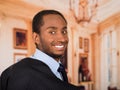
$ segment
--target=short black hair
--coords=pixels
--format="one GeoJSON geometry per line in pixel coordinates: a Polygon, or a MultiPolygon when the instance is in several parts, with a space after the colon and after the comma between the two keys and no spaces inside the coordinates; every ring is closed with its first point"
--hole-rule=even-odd
{"type": "Polygon", "coordinates": [[[66,24],[67,22],[65,18],[59,11],[53,10],[43,10],[39,12],[34,16],[32,23],[32,32],[39,33],[40,33],[40,27],[44,24],[43,20],[43,16],[51,14],[59,15],[65,20],[66,24]]]}

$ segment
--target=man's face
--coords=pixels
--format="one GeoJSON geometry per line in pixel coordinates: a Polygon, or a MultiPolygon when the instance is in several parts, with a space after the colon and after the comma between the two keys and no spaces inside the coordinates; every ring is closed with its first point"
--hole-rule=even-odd
{"type": "Polygon", "coordinates": [[[38,34],[39,41],[37,42],[38,46],[39,49],[45,53],[51,56],[56,59],[64,55],[65,50],[67,47],[68,42],[67,29],[67,25],[63,18],[59,15],[50,14],[45,16],[44,15],[43,20],[44,24],[43,25],[40,29],[41,29],[40,32],[39,36],[38,34]]]}

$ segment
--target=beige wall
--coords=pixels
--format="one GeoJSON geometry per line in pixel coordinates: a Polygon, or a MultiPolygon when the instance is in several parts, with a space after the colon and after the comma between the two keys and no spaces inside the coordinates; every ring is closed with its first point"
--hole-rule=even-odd
{"type": "Polygon", "coordinates": [[[1,13],[0,16],[1,17],[0,20],[0,73],[6,68],[12,64],[14,63],[14,53],[23,53],[27,54],[28,52],[27,50],[21,49],[14,49],[13,46],[13,39],[14,41],[13,36],[13,28],[15,28],[15,27],[28,30],[27,27],[27,23],[25,22],[26,21],[18,18],[14,18],[2,15],[1,13]]]}

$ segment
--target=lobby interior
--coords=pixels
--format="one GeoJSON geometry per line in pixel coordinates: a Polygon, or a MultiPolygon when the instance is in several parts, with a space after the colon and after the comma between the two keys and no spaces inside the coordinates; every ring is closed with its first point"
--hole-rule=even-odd
{"type": "Polygon", "coordinates": [[[18,60],[22,58],[31,56],[34,52],[35,50],[35,46],[32,39],[32,29],[31,25],[33,16],[38,12],[45,9],[52,9],[60,11],[65,17],[67,19],[68,25],[68,31],[69,41],[68,48],[66,52],[66,56],[63,62],[66,66],[67,74],[69,78],[69,82],[75,85],[85,85],[86,89],[87,90],[108,90],[108,87],[120,89],[120,76],[119,78],[120,70],[120,35],[120,0],[63,0],[65,1],[57,0],[0,0],[0,74],[8,67],[13,64],[17,62],[18,60]],[[88,80],[82,81],[80,77],[81,77],[79,71],[79,67],[81,64],[82,59],[86,59],[87,61],[87,66],[90,73],[90,80],[88,80]],[[26,36],[26,40],[25,45],[21,45],[20,47],[17,47],[15,42],[16,38],[15,33],[18,32],[23,32],[26,36]]]}

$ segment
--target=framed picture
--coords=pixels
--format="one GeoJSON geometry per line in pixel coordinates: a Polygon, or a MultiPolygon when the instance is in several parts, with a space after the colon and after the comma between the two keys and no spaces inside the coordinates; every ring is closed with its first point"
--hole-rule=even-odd
{"type": "Polygon", "coordinates": [[[79,56],[79,64],[83,64],[82,63],[85,59],[87,64],[88,62],[88,54],[84,53],[80,53],[79,56]]]}
{"type": "Polygon", "coordinates": [[[86,71],[89,71],[88,64],[88,54],[84,53],[80,53],[79,56],[79,62],[78,75],[78,83],[89,80],[86,78],[85,79],[85,75],[86,71]]]}
{"type": "Polygon", "coordinates": [[[79,37],[79,48],[82,49],[83,47],[83,38],[81,37],[79,37]]]}
{"type": "Polygon", "coordinates": [[[84,52],[89,52],[89,39],[88,38],[84,38],[84,52]]]}
{"type": "Polygon", "coordinates": [[[28,56],[26,55],[28,54],[22,53],[14,53],[14,63],[18,62],[22,59],[28,56]]]}
{"type": "Polygon", "coordinates": [[[27,49],[27,30],[16,28],[14,28],[13,34],[14,48],[17,49],[27,49]]]}

